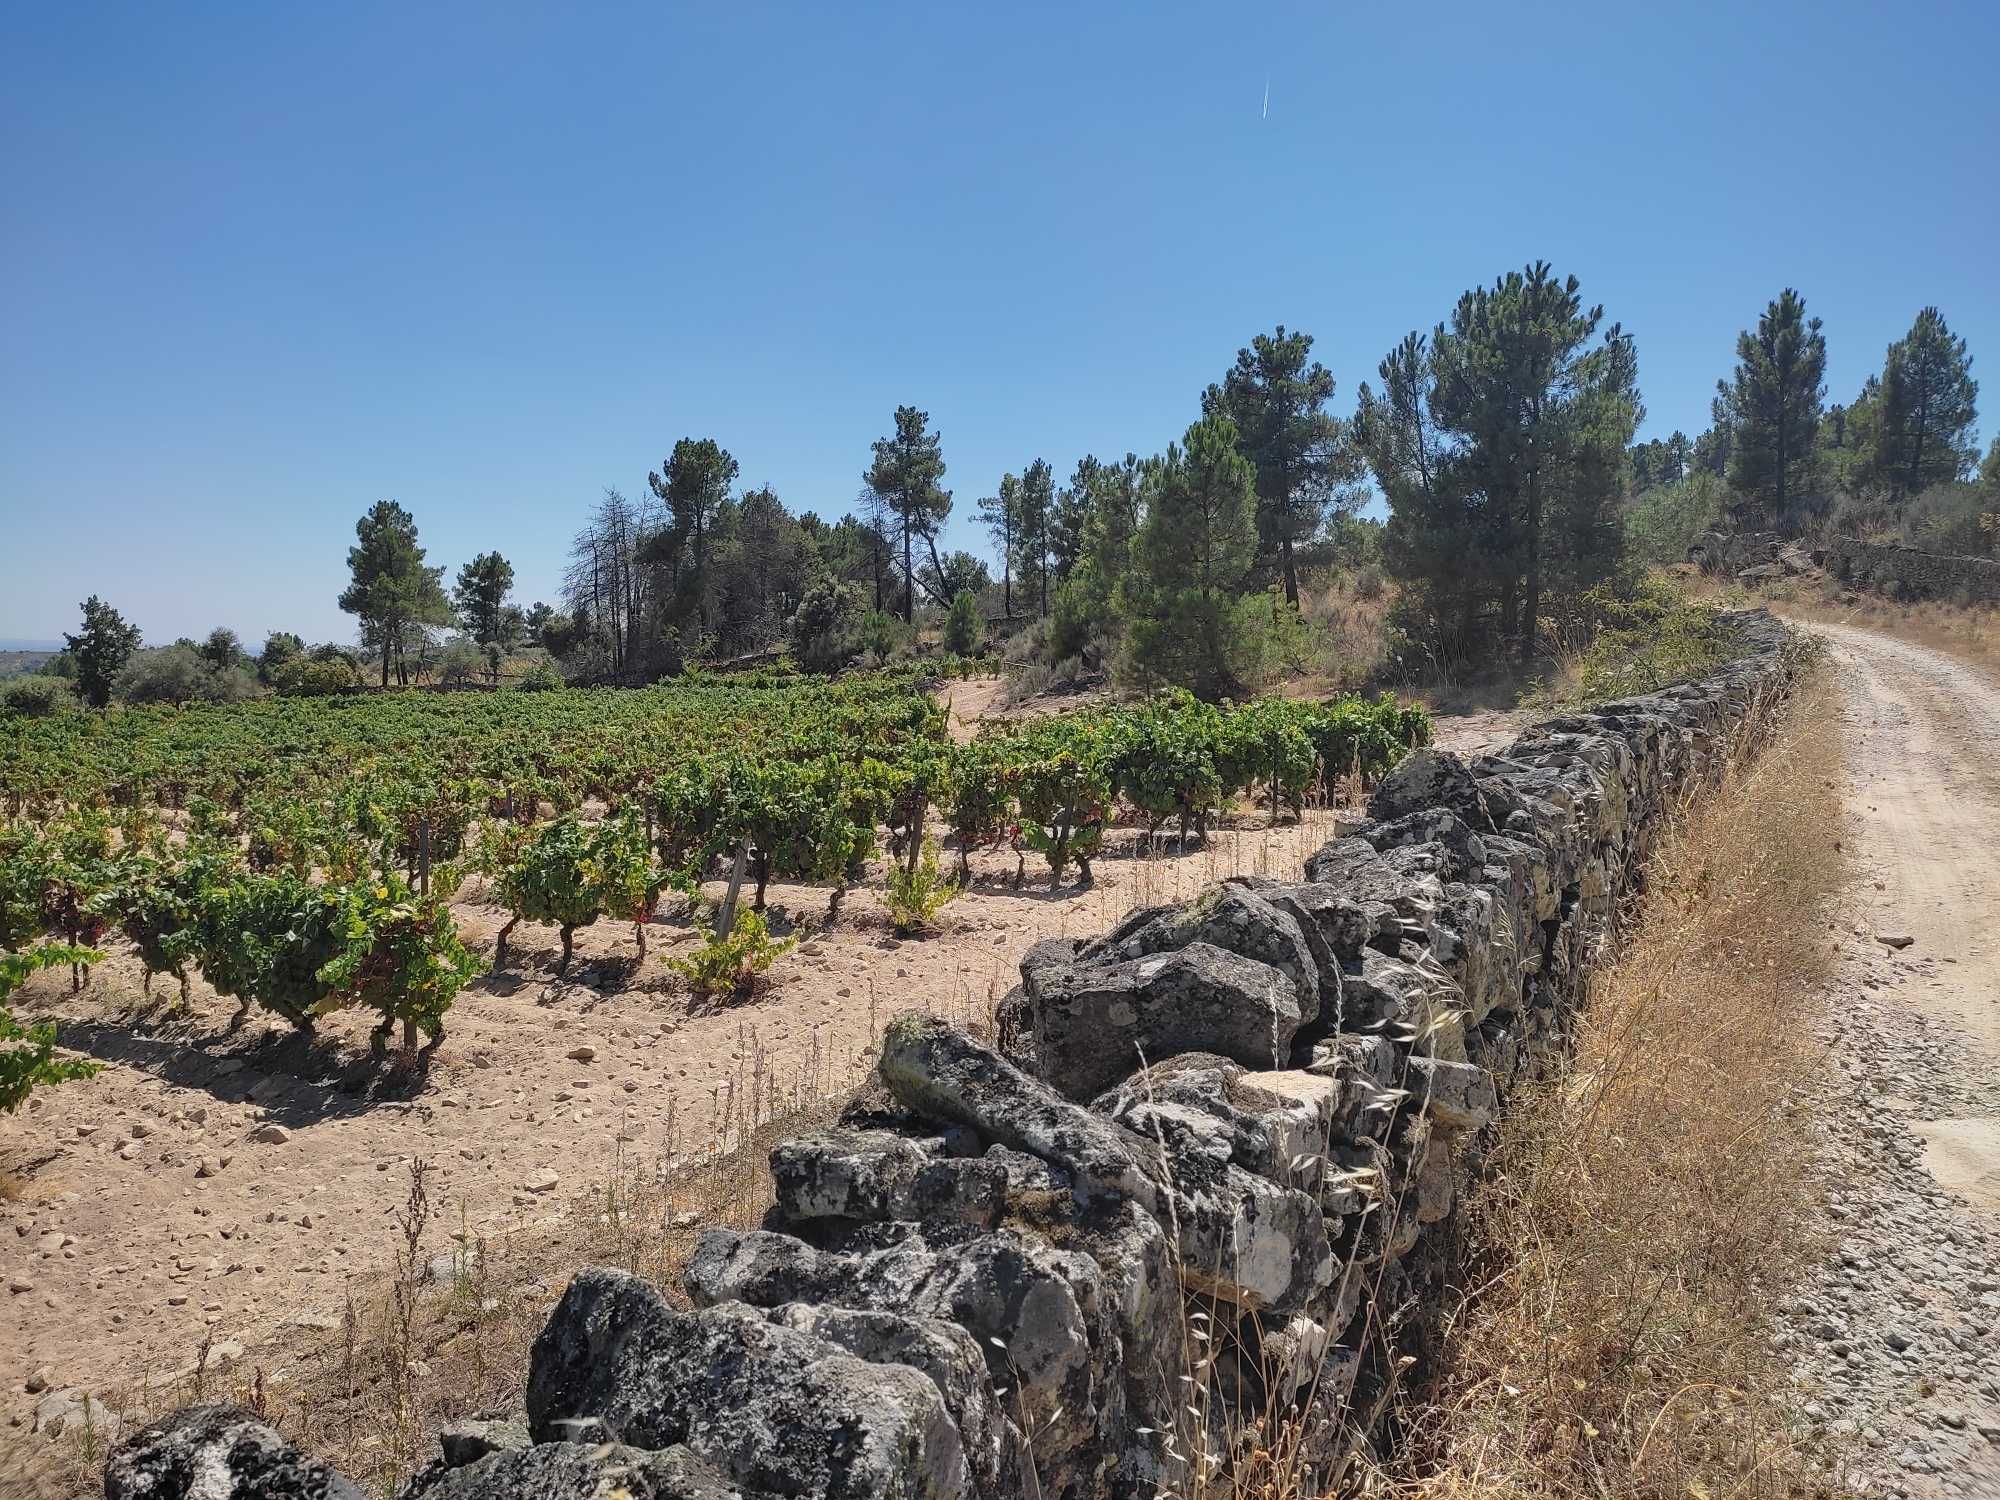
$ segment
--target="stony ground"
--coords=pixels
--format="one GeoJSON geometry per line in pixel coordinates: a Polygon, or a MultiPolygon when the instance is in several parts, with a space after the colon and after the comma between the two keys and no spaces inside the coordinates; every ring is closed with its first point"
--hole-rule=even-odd
{"type": "MultiPolygon", "coordinates": [[[[777,1095],[841,1087],[862,1075],[881,1020],[907,1006],[983,1023],[1027,946],[1042,937],[1103,931],[1132,906],[1185,899],[1226,874],[1293,872],[1333,834],[1334,814],[1312,811],[1273,830],[1249,812],[1188,853],[1143,850],[1136,829],[1113,830],[1093,887],[1050,890],[1044,864],[1017,890],[1011,853],[975,855],[973,887],[944,911],[935,937],[898,940],[879,906],[880,872],[850,894],[829,931],[826,889],[773,885],[774,926],[805,939],[773,968],[770,987],[742,1006],[698,1012],[663,960],[700,942],[689,921],[653,923],[643,964],[629,926],[604,923],[580,933],[572,974],[557,978],[553,929],[517,928],[509,969],[477,980],[452,1010],[448,1041],[423,1080],[399,1084],[366,1059],[365,1020],[332,1016],[310,1046],[260,1015],[234,1026],[235,1006],[196,983],[192,1016],[169,1015],[164,984],[147,1003],[135,960],[114,955],[79,996],[54,972],[32,980],[21,1009],[59,1018],[63,1041],[106,1064],[96,1079],[40,1092],[20,1115],[0,1118],[0,1495],[9,1494],[7,1450],[47,1444],[34,1428],[77,1427],[81,1392],[98,1392],[113,1412],[140,1387],[171,1387],[190,1371],[206,1338],[210,1365],[253,1365],[338,1325],[349,1291],[390,1266],[412,1156],[428,1158],[442,1226],[491,1240],[561,1220],[570,1201],[603,1190],[619,1159],[651,1162],[701,1148],[777,1095]]],[[[469,941],[487,947],[505,914],[472,898],[456,912],[469,941]]]]}
{"type": "Polygon", "coordinates": [[[1941,654],[1863,631],[1826,627],[1847,701],[1841,720],[1849,767],[1848,827],[1861,876],[1841,980],[1823,1026],[1833,1065],[1816,1107],[1828,1179],[1828,1256],[1785,1307],[1782,1338],[1810,1401],[1805,1414],[1837,1435],[1855,1489],[1894,1497],[2000,1497],[2000,749],[2000,684],[1941,654]]]}

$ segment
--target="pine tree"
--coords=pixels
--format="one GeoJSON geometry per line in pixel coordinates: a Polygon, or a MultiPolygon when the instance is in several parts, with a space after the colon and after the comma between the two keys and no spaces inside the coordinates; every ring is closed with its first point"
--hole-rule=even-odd
{"type": "Polygon", "coordinates": [[[1038,595],[1038,614],[1045,619],[1049,613],[1050,573],[1052,568],[1054,491],[1052,469],[1046,461],[1038,458],[1025,469],[1021,478],[1018,541],[1021,576],[1025,587],[1032,588],[1038,595]]]}
{"type": "Polygon", "coordinates": [[[377,503],[356,523],[357,545],[348,552],[351,582],[339,597],[339,608],[361,618],[366,639],[381,650],[381,686],[388,687],[392,656],[400,662],[408,648],[410,630],[447,622],[450,610],[442,585],[443,567],[426,567],[414,519],[397,502],[385,500],[377,503]]]}
{"type": "Polygon", "coordinates": [[[65,633],[66,650],[74,662],[77,690],[91,707],[103,708],[109,703],[113,684],[143,639],[138,627],[126,621],[118,611],[94,595],[81,604],[82,624],[79,634],[65,633]]]}
{"type": "Polygon", "coordinates": [[[1155,469],[1146,520],[1134,542],[1132,563],[1120,592],[1121,610],[1127,621],[1127,668],[1141,680],[1181,684],[1205,699],[1216,699],[1242,691],[1255,673],[1262,597],[1241,592],[1258,550],[1254,466],[1240,453],[1234,424],[1220,411],[1205,416],[1187,430],[1184,447],[1170,447],[1155,469]]]}
{"type": "Polygon", "coordinates": [[[1087,533],[1097,500],[1103,466],[1090,454],[1079,460],[1068,484],[1057,492],[1051,513],[1049,550],[1055,581],[1058,585],[1069,579],[1084,556],[1087,533]]]}
{"type": "MultiPolygon", "coordinates": [[[[1379,363],[1380,394],[1363,381],[1352,428],[1390,510],[1382,538],[1384,562],[1403,586],[1405,622],[1427,647],[1453,660],[1472,656],[1477,649],[1479,618],[1499,588],[1498,551],[1492,546],[1486,497],[1462,484],[1459,459],[1430,416],[1437,382],[1432,340],[1413,331],[1379,363]]],[[[1434,338],[1446,337],[1441,324],[1434,338]]]]}
{"type": "Polygon", "coordinates": [[[1556,279],[1542,262],[1463,295],[1448,326],[1440,324],[1429,340],[1412,333],[1381,362],[1382,393],[1362,386],[1354,431],[1391,509],[1383,540],[1385,559],[1410,595],[1406,613],[1426,645],[1468,655],[1495,639],[1513,641],[1524,656],[1533,649],[1546,595],[1566,600],[1614,574],[1623,538],[1615,514],[1639,411],[1633,341],[1614,323],[1594,345],[1603,308],[1583,308],[1576,278],[1556,279]],[[1488,610],[1497,608],[1497,632],[1481,626],[1488,610]]]}
{"type": "Polygon", "coordinates": [[[1728,413],[1731,446],[1727,475],[1737,498],[1733,516],[1739,525],[1778,525],[1810,489],[1817,430],[1822,417],[1826,347],[1820,319],[1806,317],[1805,300],[1789,287],[1765,309],[1754,334],[1746,330],[1738,336],[1738,364],[1731,382],[1718,382],[1719,405],[1728,413]]]}
{"type": "Polygon", "coordinates": [[[864,476],[865,483],[885,501],[895,516],[900,542],[905,593],[903,614],[906,625],[913,622],[918,577],[913,558],[913,541],[921,536],[936,564],[936,536],[951,508],[951,493],[940,484],[946,471],[939,435],[928,428],[928,413],[905,405],[895,410],[895,433],[873,443],[873,462],[864,476]]]}
{"type": "MultiPolygon", "coordinates": [[[[1255,465],[1259,528],[1265,552],[1274,558],[1289,602],[1299,601],[1295,547],[1320,535],[1329,510],[1360,475],[1353,449],[1343,440],[1342,423],[1325,409],[1336,389],[1332,375],[1310,356],[1312,336],[1279,326],[1273,334],[1256,336],[1221,381],[1203,393],[1203,412],[1226,414],[1235,424],[1243,454],[1255,465]]],[[[1347,510],[1360,502],[1360,493],[1352,491],[1347,510]]]]}
{"type": "Polygon", "coordinates": [[[513,582],[513,570],[510,563],[496,551],[478,555],[458,571],[453,592],[453,602],[475,641],[484,644],[498,642],[502,637],[502,618],[513,582]]]}
{"type": "Polygon", "coordinates": [[[1516,641],[1524,659],[1534,648],[1550,558],[1560,553],[1570,566],[1563,581],[1573,588],[1590,569],[1609,571],[1607,551],[1615,554],[1616,535],[1600,535],[1606,484],[1614,486],[1637,422],[1636,365],[1629,340],[1615,323],[1596,349],[1589,346],[1603,319],[1602,306],[1583,308],[1577,278],[1557,279],[1544,261],[1462,295],[1448,331],[1440,331],[1430,350],[1437,369],[1431,416],[1440,430],[1455,435],[1461,447],[1460,476],[1481,499],[1499,569],[1501,634],[1516,641]]]}
{"type": "Polygon", "coordinates": [[[1002,476],[996,495],[978,499],[977,505],[1002,562],[1004,611],[1008,619],[1013,615],[1012,586],[1019,528],[1021,499],[1019,478],[1011,473],[1002,476]]]}
{"type": "Polygon", "coordinates": [[[1964,478],[1976,461],[1977,383],[1970,374],[1972,362],[1964,338],[1953,336],[1935,306],[1921,310],[1908,334],[1888,348],[1881,379],[1878,423],[1872,473],[1901,501],[1935,485],[1964,478]]]}
{"type": "Polygon", "coordinates": [[[704,630],[711,622],[709,571],[714,534],[740,471],[736,459],[713,439],[685,437],[677,441],[660,471],[648,473],[648,486],[665,510],[666,524],[639,543],[635,560],[658,574],[653,587],[656,600],[668,600],[666,612],[676,627],[695,620],[704,630]]]}

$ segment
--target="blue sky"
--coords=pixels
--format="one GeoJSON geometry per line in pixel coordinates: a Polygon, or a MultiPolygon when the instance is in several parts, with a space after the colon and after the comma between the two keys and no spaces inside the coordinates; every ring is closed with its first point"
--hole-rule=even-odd
{"type": "Polygon", "coordinates": [[[679,435],[713,435],[792,506],[839,514],[898,402],[925,407],[944,436],[958,545],[977,544],[971,501],[1031,459],[1156,450],[1179,433],[1238,346],[1279,322],[1314,333],[1342,411],[1397,337],[1442,318],[1463,288],[1546,257],[1636,334],[1651,434],[1700,429],[1738,330],[1789,283],[1827,323],[1830,395],[1844,400],[1927,302],[1968,338],[2000,412],[1999,5],[1756,4],[1129,5],[133,6],[11,4],[0,23],[0,636],[51,636],[97,591],[162,640],[216,625],[348,639],[353,623],[334,607],[355,517],[382,496],[413,510],[434,563],[497,547],[513,559],[523,597],[553,596],[567,538],[607,484],[636,495],[679,435]]]}

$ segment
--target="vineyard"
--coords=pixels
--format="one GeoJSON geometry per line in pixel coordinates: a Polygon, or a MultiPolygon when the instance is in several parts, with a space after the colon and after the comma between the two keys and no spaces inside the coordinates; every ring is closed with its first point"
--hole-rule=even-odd
{"type": "Polygon", "coordinates": [[[1212,706],[1173,692],[1135,707],[1085,709],[985,730],[958,744],[930,681],[892,672],[822,682],[785,675],[691,676],[657,689],[449,695],[410,694],[152,709],[0,722],[0,950],[61,955],[80,988],[104,943],[123,938],[152,982],[162,975],[185,997],[194,972],[221,994],[310,1032],[317,1018],[349,1006],[371,1013],[379,1048],[399,1031],[406,1058],[440,1042],[453,997],[487,965],[463,943],[449,905],[469,873],[507,913],[494,961],[508,963],[508,935],[521,920],[557,928],[567,968],[575,930],[603,920],[632,924],[639,952],[662,901],[698,902],[700,881],[733,866],[748,908],[699,955],[674,965],[698,987],[729,990],[770,950],[761,915],[773,879],[827,884],[832,908],[879,851],[891,857],[893,881],[937,891],[935,829],[955,844],[961,884],[974,849],[1011,849],[1019,885],[1036,855],[1051,884],[1089,881],[1107,829],[1122,818],[1153,836],[1204,839],[1212,818],[1246,796],[1278,817],[1348,779],[1370,780],[1430,734],[1425,712],[1386,700],[1212,706]]]}

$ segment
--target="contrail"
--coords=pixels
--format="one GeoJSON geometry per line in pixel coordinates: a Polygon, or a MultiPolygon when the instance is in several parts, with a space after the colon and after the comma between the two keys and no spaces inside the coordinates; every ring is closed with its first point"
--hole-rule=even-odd
{"type": "Polygon", "coordinates": [[[1267,78],[1264,94],[1263,105],[1261,118],[1268,119],[1269,95],[1269,79],[1267,78]]]}

